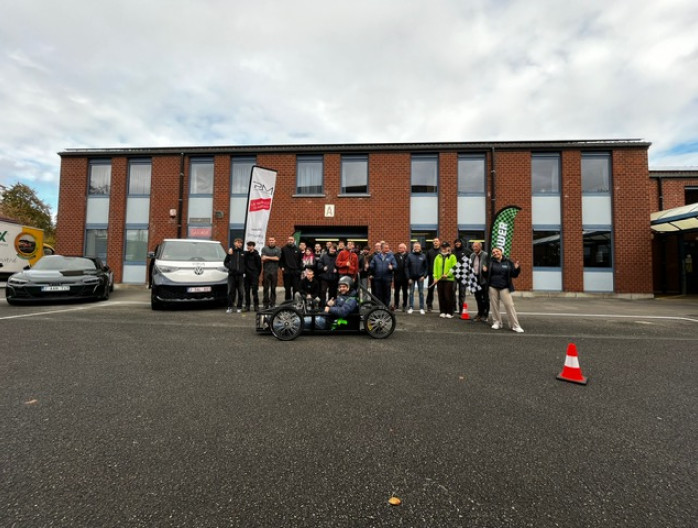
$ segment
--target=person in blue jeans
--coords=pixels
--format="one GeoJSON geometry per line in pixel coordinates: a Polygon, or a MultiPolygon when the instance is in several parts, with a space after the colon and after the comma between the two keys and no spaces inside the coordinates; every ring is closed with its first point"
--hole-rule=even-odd
{"type": "Polygon", "coordinates": [[[390,245],[386,242],[381,242],[381,249],[380,253],[376,253],[370,263],[370,274],[373,278],[373,282],[375,290],[373,293],[385,306],[390,306],[390,301],[391,287],[394,271],[397,267],[397,263],[392,252],[390,250],[390,245]]]}
{"type": "Polygon", "coordinates": [[[421,244],[417,241],[413,246],[413,251],[407,256],[405,266],[405,273],[408,283],[409,296],[407,313],[412,315],[414,308],[414,292],[416,287],[418,293],[420,314],[425,315],[424,304],[424,282],[428,274],[428,266],[427,257],[422,251],[421,244]]]}

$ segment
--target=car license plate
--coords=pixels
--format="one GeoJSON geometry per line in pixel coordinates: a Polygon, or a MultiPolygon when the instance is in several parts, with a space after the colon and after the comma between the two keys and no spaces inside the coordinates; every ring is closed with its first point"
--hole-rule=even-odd
{"type": "Polygon", "coordinates": [[[189,287],[187,290],[188,293],[195,293],[208,292],[212,291],[210,286],[206,286],[204,287],[189,287]]]}
{"type": "Polygon", "coordinates": [[[58,286],[46,286],[42,287],[42,291],[48,292],[63,291],[68,291],[70,290],[70,286],[65,285],[62,285],[58,286]]]}

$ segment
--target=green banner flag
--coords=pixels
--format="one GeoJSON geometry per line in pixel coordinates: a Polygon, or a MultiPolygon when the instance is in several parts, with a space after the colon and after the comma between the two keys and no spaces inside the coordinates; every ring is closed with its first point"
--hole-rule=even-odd
{"type": "Polygon", "coordinates": [[[517,206],[506,206],[496,213],[492,226],[490,242],[490,249],[497,247],[502,248],[504,255],[509,256],[511,251],[514,233],[514,220],[521,208],[517,206]]]}

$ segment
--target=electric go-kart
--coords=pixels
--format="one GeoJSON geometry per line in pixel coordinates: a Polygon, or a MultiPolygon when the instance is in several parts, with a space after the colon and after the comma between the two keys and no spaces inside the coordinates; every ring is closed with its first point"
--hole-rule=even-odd
{"type": "Polygon", "coordinates": [[[256,312],[256,332],[270,333],[279,340],[287,341],[295,339],[303,332],[317,334],[360,333],[367,333],[371,338],[382,339],[389,337],[394,331],[396,324],[396,319],[394,315],[381,301],[365,288],[358,286],[358,310],[342,318],[330,315],[313,303],[302,300],[298,301],[289,300],[276,307],[256,312]]]}

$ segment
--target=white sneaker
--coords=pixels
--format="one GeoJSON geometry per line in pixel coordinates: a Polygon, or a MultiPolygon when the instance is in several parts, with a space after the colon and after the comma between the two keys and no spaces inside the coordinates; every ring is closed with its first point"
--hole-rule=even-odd
{"type": "Polygon", "coordinates": [[[233,313],[231,312],[233,311],[232,308],[228,308],[226,311],[227,314],[233,313]]]}
{"type": "Polygon", "coordinates": [[[425,315],[425,311],[424,309],[420,309],[420,313],[421,315],[425,315]]]}
{"type": "Polygon", "coordinates": [[[411,308],[410,307],[407,311],[407,314],[411,314],[413,313],[413,309],[411,308]]]}
{"type": "Polygon", "coordinates": [[[524,330],[519,326],[515,326],[511,329],[515,332],[518,333],[524,333],[524,330]]]}
{"type": "Polygon", "coordinates": [[[446,316],[446,314],[444,313],[442,313],[438,316],[441,318],[445,318],[446,316]]]}
{"type": "Polygon", "coordinates": [[[236,311],[236,313],[241,313],[242,310],[238,308],[236,311]]]}
{"type": "Polygon", "coordinates": [[[500,324],[495,322],[491,327],[492,329],[497,330],[501,328],[500,324]]]}
{"type": "Polygon", "coordinates": [[[451,314],[446,314],[446,318],[452,319],[453,317],[453,315],[451,314]]]}

